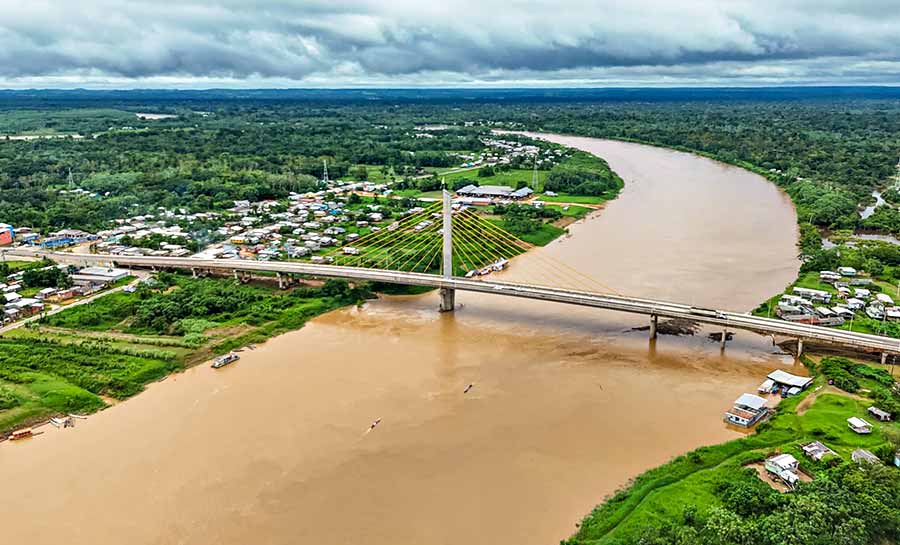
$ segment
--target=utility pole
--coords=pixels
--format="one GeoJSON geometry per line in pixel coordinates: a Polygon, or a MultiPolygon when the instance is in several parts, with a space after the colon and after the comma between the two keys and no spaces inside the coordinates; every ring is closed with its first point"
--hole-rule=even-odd
{"type": "Polygon", "coordinates": [[[328,177],[327,164],[327,159],[323,159],[323,177],[322,181],[327,184],[329,181],[328,177]]]}
{"type": "MultiPolygon", "coordinates": [[[[443,208],[442,213],[443,225],[442,274],[444,280],[450,280],[453,276],[452,245],[452,211],[450,194],[447,190],[445,184],[442,180],[442,192],[443,208]]],[[[440,290],[440,299],[441,297],[440,310],[443,312],[449,312],[454,310],[455,302],[455,290],[451,288],[443,287],[440,290]]]]}

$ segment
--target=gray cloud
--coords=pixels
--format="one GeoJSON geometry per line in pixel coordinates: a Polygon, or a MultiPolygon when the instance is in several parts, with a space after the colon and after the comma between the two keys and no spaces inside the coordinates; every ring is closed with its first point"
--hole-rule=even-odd
{"type": "Polygon", "coordinates": [[[351,0],[335,2],[316,0],[216,0],[153,1],[137,0],[0,0],[0,28],[0,86],[183,86],[384,85],[545,84],[836,83],[900,83],[900,11],[895,0],[603,0],[592,2],[569,0],[462,0],[435,2],[416,0],[351,0]]]}

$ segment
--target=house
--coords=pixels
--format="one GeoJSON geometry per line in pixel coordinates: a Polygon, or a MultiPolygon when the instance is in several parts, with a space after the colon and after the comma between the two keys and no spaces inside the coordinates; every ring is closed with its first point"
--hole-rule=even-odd
{"type": "Polygon", "coordinates": [[[780,479],[790,486],[793,487],[799,479],[797,472],[800,463],[790,454],[781,454],[769,458],[765,460],[764,467],[767,471],[780,479]]]}
{"type": "Polygon", "coordinates": [[[888,295],[884,293],[876,293],[876,299],[883,304],[887,306],[893,306],[894,302],[892,298],[888,295]]]}
{"type": "Polygon", "coordinates": [[[8,292],[3,294],[4,299],[6,304],[11,304],[17,302],[23,298],[17,293],[12,292],[8,292]]]}
{"type": "Polygon", "coordinates": [[[860,418],[856,417],[852,417],[847,419],[848,424],[851,430],[859,434],[870,434],[872,431],[871,424],[864,420],[860,418]]]}
{"type": "Polygon", "coordinates": [[[849,267],[838,267],[837,271],[840,275],[845,276],[855,276],[857,275],[857,271],[855,268],[849,267]]]}
{"type": "Polygon", "coordinates": [[[891,420],[891,414],[874,406],[870,406],[867,410],[873,417],[880,421],[885,422],[891,420]]]}
{"type": "Polygon", "coordinates": [[[768,379],[772,380],[774,383],[785,391],[795,388],[802,390],[809,386],[813,382],[813,378],[793,375],[782,370],[776,370],[767,375],[768,379]]]}
{"type": "Polygon", "coordinates": [[[878,464],[882,462],[879,458],[869,451],[864,449],[856,449],[851,454],[851,458],[854,462],[858,463],[867,462],[865,463],[878,464]]]}
{"type": "Polygon", "coordinates": [[[52,296],[57,292],[56,288],[49,287],[40,290],[36,295],[37,299],[44,300],[48,299],[52,296]]]}
{"type": "Polygon", "coordinates": [[[794,287],[792,293],[805,299],[815,302],[829,303],[831,299],[831,293],[826,291],[799,287],[794,287]]]}
{"type": "Polygon", "coordinates": [[[0,246],[3,246],[12,244],[15,238],[15,233],[14,229],[10,224],[0,223],[0,246]]]}
{"type": "Polygon", "coordinates": [[[827,455],[837,455],[834,451],[818,441],[815,441],[801,446],[806,456],[816,461],[821,461],[822,458],[827,455]]]}
{"type": "Polygon", "coordinates": [[[733,407],[725,413],[725,418],[727,422],[744,427],[751,427],[768,414],[768,410],[765,406],[766,400],[758,396],[752,394],[744,393],[733,403],[733,407]]]}
{"type": "Polygon", "coordinates": [[[100,267],[86,267],[76,273],[71,275],[72,280],[77,284],[89,284],[106,285],[121,280],[129,275],[129,271],[124,269],[119,269],[100,267]]]}

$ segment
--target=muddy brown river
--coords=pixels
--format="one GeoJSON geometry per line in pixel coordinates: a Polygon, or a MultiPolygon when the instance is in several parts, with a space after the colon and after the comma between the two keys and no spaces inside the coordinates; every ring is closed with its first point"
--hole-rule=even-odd
{"type": "MultiPolygon", "coordinates": [[[[222,371],[200,366],[149,387],[148,391],[63,431],[48,427],[35,439],[0,445],[0,522],[6,542],[36,544],[313,544],[318,545],[553,544],[573,533],[576,523],[607,495],[641,472],[696,447],[738,437],[722,420],[723,412],[740,393],[753,390],[770,370],[794,365],[764,337],[739,331],[724,352],[703,333],[648,341],[643,317],[495,296],[457,293],[461,308],[453,314],[437,314],[437,294],[387,298],[320,317],[298,331],[273,339],[222,371]]],[[[550,135],[552,140],[601,155],[626,181],[624,192],[601,212],[570,227],[571,235],[514,261],[506,276],[526,280],[543,258],[561,261],[622,293],[746,311],[790,282],[797,275],[795,212],[788,198],[758,175],[687,154],[634,144],[550,135]]]]}

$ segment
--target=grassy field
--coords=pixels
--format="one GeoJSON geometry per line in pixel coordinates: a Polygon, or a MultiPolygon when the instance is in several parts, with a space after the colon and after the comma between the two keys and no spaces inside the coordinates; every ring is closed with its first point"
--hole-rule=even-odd
{"type": "Polygon", "coordinates": [[[315,316],[361,300],[368,292],[339,281],[330,281],[319,287],[302,287],[281,291],[267,285],[235,285],[233,280],[217,278],[195,279],[183,275],[159,274],[160,284],[154,289],[143,287],[135,293],[117,292],[48,317],[39,323],[13,330],[0,339],[0,433],[58,414],[71,412],[88,413],[106,406],[104,398],[124,399],[140,392],[146,384],[175,371],[248,344],[261,342],[275,335],[298,328],[315,316]]]}
{"type": "Polygon", "coordinates": [[[4,261],[0,261],[0,263],[4,263],[8,268],[10,274],[16,273],[16,272],[30,268],[35,267],[40,265],[40,261],[26,261],[6,260],[4,261]]]}
{"type": "Polygon", "coordinates": [[[600,204],[615,197],[619,191],[614,192],[609,192],[601,196],[570,195],[563,193],[554,196],[538,195],[537,199],[549,203],[562,203],[585,204],[600,204]]]}
{"type": "Polygon", "coordinates": [[[626,489],[618,492],[584,519],[578,532],[566,543],[595,545],[634,543],[650,528],[681,520],[684,512],[693,511],[700,517],[722,503],[717,490],[725,483],[751,479],[743,466],[761,460],[774,453],[790,453],[801,461],[801,469],[814,477],[827,466],[825,462],[813,462],[802,455],[800,445],[813,440],[820,440],[837,452],[842,459],[849,460],[850,452],[858,448],[873,450],[887,442],[884,433],[888,428],[900,432],[900,423],[876,423],[872,435],[857,435],[847,428],[846,419],[852,416],[863,417],[870,402],[860,401],[839,393],[812,393],[825,382],[821,378],[802,395],[783,400],[773,418],[757,427],[757,432],[744,438],[711,447],[703,447],[642,474],[626,489]],[[817,397],[805,401],[811,394],[817,397]]]}
{"type": "MultiPolygon", "coordinates": [[[[515,169],[507,171],[499,171],[492,176],[483,177],[479,177],[477,169],[469,171],[446,174],[446,181],[456,187],[458,181],[464,179],[475,181],[480,185],[505,185],[515,188],[519,182],[524,182],[530,186],[532,185],[533,171],[528,169],[515,169]]],[[[542,187],[549,173],[548,171],[537,171],[538,181],[540,187],[542,187]]]]}

